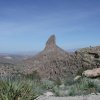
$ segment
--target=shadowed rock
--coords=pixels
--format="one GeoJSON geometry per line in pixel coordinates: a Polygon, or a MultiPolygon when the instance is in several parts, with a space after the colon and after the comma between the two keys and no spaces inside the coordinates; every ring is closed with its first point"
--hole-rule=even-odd
{"type": "Polygon", "coordinates": [[[56,40],[55,35],[54,35],[50,36],[50,37],[46,43],[46,45],[45,49],[51,49],[51,50],[55,48],[56,48],[56,40]]]}

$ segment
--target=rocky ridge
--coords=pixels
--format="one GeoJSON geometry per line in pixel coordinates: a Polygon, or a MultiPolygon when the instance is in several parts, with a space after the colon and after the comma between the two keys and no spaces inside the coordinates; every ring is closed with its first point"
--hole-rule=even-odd
{"type": "MultiPolygon", "coordinates": [[[[27,74],[32,74],[35,70],[38,73],[41,78],[52,79],[54,80],[58,78],[63,79],[63,78],[76,77],[74,76],[78,75],[82,74],[83,71],[88,69],[99,68],[100,66],[100,46],[95,47],[91,47],[91,46],[87,48],[78,49],[78,50],[72,53],[67,52],[56,45],[56,40],[55,35],[52,35],[47,41],[44,50],[40,52],[40,53],[35,56],[24,60],[17,64],[15,68],[19,68],[20,73],[27,74]]],[[[3,67],[0,67],[1,71],[0,73],[2,73],[2,71],[3,67]]],[[[13,69],[15,70],[17,69],[13,69]]],[[[11,71],[13,71],[12,69],[11,71]]],[[[10,70],[10,67],[9,68],[10,70]]]]}
{"type": "Polygon", "coordinates": [[[66,68],[67,69],[66,65],[69,57],[69,53],[65,51],[56,45],[56,42],[55,37],[53,34],[48,40],[46,43],[46,48],[45,46],[44,50],[34,57],[26,60],[25,59],[24,64],[28,66],[28,67],[25,68],[25,73],[32,73],[33,70],[36,70],[42,78],[55,79],[58,77],[65,77],[66,75],[66,70],[67,72],[66,68]]]}
{"type": "Polygon", "coordinates": [[[71,53],[67,52],[56,45],[56,39],[54,35],[52,35],[48,40],[46,43],[46,45],[43,51],[36,55],[35,57],[25,60],[24,63],[26,67],[24,69],[25,73],[29,73],[28,74],[32,73],[32,71],[36,70],[39,74],[42,77],[40,78],[55,79],[60,78],[60,79],[64,78],[75,77],[75,75],[79,74],[80,76],[84,70],[89,69],[100,67],[100,48],[99,46],[95,47],[83,48],[78,50],[73,53],[69,54],[71,53]]]}

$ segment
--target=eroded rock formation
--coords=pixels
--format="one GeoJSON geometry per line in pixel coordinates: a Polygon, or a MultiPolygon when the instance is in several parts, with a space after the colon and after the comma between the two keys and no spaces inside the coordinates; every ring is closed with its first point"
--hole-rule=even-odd
{"type": "Polygon", "coordinates": [[[73,77],[76,75],[78,75],[82,74],[83,71],[87,69],[90,69],[99,67],[100,64],[99,59],[100,51],[100,47],[94,47],[96,48],[89,47],[91,48],[85,48],[75,51],[75,53],[71,53],[71,54],[65,51],[56,45],[56,39],[54,35],[53,35],[47,40],[46,45],[43,51],[38,54],[34,57],[26,60],[24,62],[25,67],[24,68],[24,73],[30,74],[34,70],[38,72],[41,77],[41,78],[54,79],[61,78],[59,79],[73,77]]]}
{"type": "Polygon", "coordinates": [[[68,67],[68,65],[69,53],[60,48],[56,45],[56,40],[54,35],[52,35],[48,40],[46,43],[46,48],[45,46],[44,50],[34,57],[30,59],[28,59],[25,61],[25,65],[27,65],[27,67],[25,69],[25,73],[32,73],[33,70],[35,70],[39,73],[42,78],[55,79],[59,77],[59,78],[64,77],[66,77],[67,73],[66,75],[68,67]]]}
{"type": "MultiPolygon", "coordinates": [[[[54,80],[59,78],[60,79],[68,79],[74,77],[78,75],[81,75],[83,72],[84,71],[88,69],[91,69],[100,67],[100,46],[94,47],[92,47],[80,49],[72,53],[67,52],[56,45],[56,40],[55,35],[52,35],[47,41],[44,50],[40,52],[40,53],[35,56],[31,58],[29,58],[25,60],[20,63],[17,64],[17,67],[14,64],[15,68],[20,68],[19,69],[21,74],[32,74],[34,71],[38,73],[41,78],[52,79],[54,80]]],[[[0,67],[1,73],[3,68],[5,73],[7,72],[11,69],[9,69],[5,72],[5,67],[0,67]]]]}

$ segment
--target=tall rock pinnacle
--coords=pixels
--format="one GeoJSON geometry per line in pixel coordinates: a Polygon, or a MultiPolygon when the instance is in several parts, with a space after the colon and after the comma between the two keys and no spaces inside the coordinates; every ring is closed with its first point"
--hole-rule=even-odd
{"type": "Polygon", "coordinates": [[[56,47],[56,40],[55,35],[54,35],[50,36],[50,37],[46,43],[46,45],[45,49],[52,49],[56,47]]]}
{"type": "Polygon", "coordinates": [[[42,78],[53,79],[55,80],[57,77],[61,78],[66,76],[66,71],[70,71],[66,69],[69,69],[65,66],[68,66],[67,62],[68,62],[69,53],[68,53],[62,49],[58,46],[56,44],[56,39],[55,35],[51,35],[47,41],[46,44],[45,49],[38,54],[32,58],[31,59],[27,59],[24,63],[24,64],[27,63],[28,68],[25,69],[25,73],[32,73],[33,71],[34,70],[38,72],[40,77],[42,78]]]}

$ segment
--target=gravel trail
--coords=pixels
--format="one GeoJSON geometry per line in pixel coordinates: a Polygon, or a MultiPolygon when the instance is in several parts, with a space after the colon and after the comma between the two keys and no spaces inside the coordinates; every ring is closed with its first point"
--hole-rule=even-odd
{"type": "Polygon", "coordinates": [[[82,96],[68,97],[51,97],[41,96],[36,99],[37,100],[100,100],[100,94],[98,95],[92,95],[82,96]]]}

